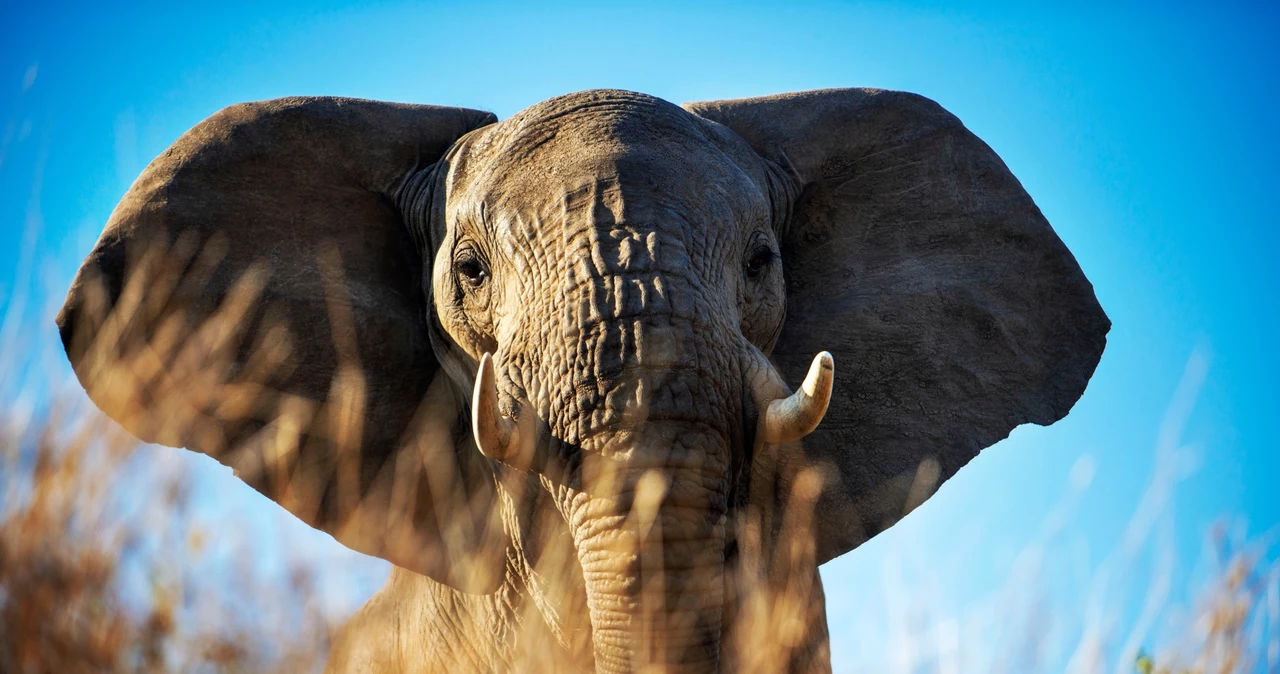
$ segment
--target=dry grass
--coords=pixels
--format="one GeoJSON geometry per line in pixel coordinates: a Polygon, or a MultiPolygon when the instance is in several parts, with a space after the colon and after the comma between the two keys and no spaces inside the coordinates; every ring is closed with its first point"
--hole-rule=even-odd
{"type": "MultiPolygon", "coordinates": [[[[301,672],[320,670],[340,621],[317,605],[316,571],[307,559],[287,559],[284,577],[261,572],[250,551],[229,562],[211,560],[205,536],[189,516],[190,476],[180,472],[142,469],[164,450],[139,446],[88,404],[78,386],[54,381],[46,400],[27,413],[17,404],[0,410],[0,673],[164,671],[301,672]]],[[[1232,546],[1219,536],[1221,559],[1183,636],[1145,656],[1127,656],[1151,631],[1119,643],[1108,643],[1086,627],[1068,669],[1077,672],[1102,672],[1128,657],[1121,671],[1210,674],[1277,672],[1277,624],[1280,620],[1276,565],[1267,566],[1265,548],[1232,546]]],[[[784,514],[783,539],[763,543],[761,533],[775,528],[750,521],[740,523],[742,562],[733,572],[742,607],[732,637],[736,672],[775,672],[807,648],[803,636],[819,615],[809,574],[813,552],[807,536],[816,482],[803,474],[797,481],[795,505],[784,514]]],[[[163,300],[180,282],[153,258],[154,267],[147,283],[130,284],[116,313],[100,315],[98,333],[112,335],[111,343],[96,344],[100,382],[128,382],[122,386],[152,386],[161,375],[156,360],[191,364],[194,381],[238,349],[237,330],[256,287],[252,278],[224,311],[183,333],[163,300]]],[[[1034,651],[1046,634],[1033,623],[993,638],[987,648],[1034,651]]],[[[17,358],[11,352],[5,363],[40,363],[56,345],[40,343],[17,358]]],[[[970,671],[938,659],[903,671],[970,671]]],[[[181,426],[184,418],[174,409],[167,414],[168,424],[181,426]]],[[[19,374],[0,372],[0,381],[30,381],[19,374]]],[[[2,399],[17,400],[11,389],[2,399]]]]}
{"type": "Polygon", "coordinates": [[[1135,669],[1141,674],[1225,674],[1261,672],[1276,673],[1280,654],[1276,623],[1280,618],[1280,564],[1264,564],[1263,551],[1256,545],[1239,551],[1230,544],[1225,527],[1219,527],[1213,536],[1216,549],[1215,572],[1192,612],[1190,626],[1178,641],[1156,656],[1143,652],[1137,657],[1135,669]]]}
{"type": "MultiPolygon", "coordinates": [[[[216,535],[195,518],[191,501],[194,478],[170,450],[140,444],[92,407],[65,366],[52,365],[64,362],[48,310],[34,324],[25,313],[27,279],[19,278],[14,294],[0,299],[8,311],[0,331],[0,453],[0,672],[16,674],[94,672],[304,672],[322,669],[337,622],[317,599],[316,572],[305,558],[286,558],[283,572],[264,569],[252,551],[209,543],[216,535]],[[24,333],[41,335],[39,340],[21,338],[24,333]]],[[[231,530],[245,526],[246,522],[225,522],[231,530]]]]}
{"type": "Polygon", "coordinates": [[[0,420],[7,429],[0,452],[0,636],[0,671],[8,673],[81,672],[300,672],[320,670],[334,626],[314,601],[313,573],[302,560],[290,560],[293,569],[282,578],[264,574],[247,557],[225,562],[213,560],[201,529],[188,518],[189,475],[142,470],[138,463],[154,458],[154,448],[140,448],[97,414],[87,413],[72,419],[55,413],[36,427],[15,427],[11,418],[0,420]],[[236,597],[252,597],[246,611],[236,597]]]}

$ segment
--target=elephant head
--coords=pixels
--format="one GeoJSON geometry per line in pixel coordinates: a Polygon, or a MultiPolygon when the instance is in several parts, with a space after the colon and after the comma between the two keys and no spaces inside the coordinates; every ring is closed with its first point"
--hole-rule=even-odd
{"type": "Polygon", "coordinates": [[[815,518],[815,563],[844,554],[903,516],[978,453],[1024,423],[1050,424],[1063,417],[1082,393],[1102,353],[1109,324],[1078,265],[1005,164],[954,117],[928,99],[901,92],[843,89],[679,106],[628,91],[588,91],[547,100],[503,121],[473,110],[331,98],[292,98],[230,106],[195,127],[152,163],[123,198],[73,284],[57,323],[76,373],[97,405],[143,440],[201,451],[236,469],[242,480],[345,544],[470,593],[490,592],[501,583],[524,492],[534,488],[566,524],[585,584],[596,668],[622,672],[646,660],[682,671],[715,671],[724,628],[725,574],[739,511],[780,504],[801,467],[814,467],[824,478],[815,518]],[[660,621],[641,624],[639,593],[655,570],[663,575],[660,621]],[[641,631],[662,636],[640,655],[641,631]]]}

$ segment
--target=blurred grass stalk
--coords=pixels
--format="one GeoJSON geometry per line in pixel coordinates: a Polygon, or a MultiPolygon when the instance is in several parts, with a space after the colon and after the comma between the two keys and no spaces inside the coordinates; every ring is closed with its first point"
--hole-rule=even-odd
{"type": "MultiPolygon", "coordinates": [[[[12,292],[0,300],[6,308],[0,337],[0,561],[0,671],[7,673],[153,671],[319,671],[342,619],[319,607],[316,562],[295,555],[285,561],[283,575],[264,574],[250,549],[228,561],[213,558],[189,506],[191,474],[163,468],[167,449],[139,445],[93,407],[65,366],[48,306],[31,322],[29,297],[60,301],[60,282],[28,297],[31,253],[28,249],[12,292]]],[[[1145,577],[1135,568],[1144,551],[1151,553],[1152,531],[1167,539],[1167,519],[1158,517],[1170,504],[1179,469],[1179,437],[1205,366],[1194,357],[1157,443],[1157,473],[1133,515],[1121,545],[1090,579],[1066,579],[1068,592],[1088,598],[1082,619],[1038,615],[1043,589],[1064,579],[1043,577],[1047,541],[1069,525],[1068,507],[1050,517],[1047,538],[1025,551],[1008,585],[991,598],[948,617],[908,596],[900,600],[911,616],[939,616],[931,621],[913,619],[892,649],[905,654],[880,672],[1058,671],[1044,651],[1049,640],[1071,639],[1067,672],[1222,673],[1276,671],[1280,650],[1280,569],[1268,560],[1267,542],[1234,543],[1222,528],[1215,536],[1216,566],[1183,630],[1148,656],[1143,649],[1174,612],[1169,605],[1172,552],[1167,545],[1155,550],[1153,571],[1145,577]],[[1126,627],[1116,624],[1114,592],[1149,577],[1137,622],[1126,627]]],[[[747,554],[734,574],[742,607],[732,639],[740,671],[773,672],[785,663],[811,620],[811,586],[785,570],[801,566],[813,549],[803,544],[816,489],[796,489],[804,501],[784,516],[795,537],[775,547],[771,564],[747,554]]],[[[210,357],[235,352],[216,336],[233,334],[236,326],[205,324],[182,335],[159,331],[168,342],[142,351],[118,344],[104,344],[102,367],[119,367],[118,381],[130,381],[155,370],[155,362],[121,359],[121,355],[191,357],[207,369],[210,357]]],[[[124,327],[137,317],[115,315],[104,318],[100,333],[143,334],[124,327]]],[[[151,296],[134,295],[129,311],[164,312],[151,296]]],[[[236,320],[246,309],[215,313],[211,320],[236,320]]],[[[741,531],[748,550],[757,526],[746,521],[741,531]]],[[[217,525],[236,529],[242,524],[223,519],[217,525]]]]}

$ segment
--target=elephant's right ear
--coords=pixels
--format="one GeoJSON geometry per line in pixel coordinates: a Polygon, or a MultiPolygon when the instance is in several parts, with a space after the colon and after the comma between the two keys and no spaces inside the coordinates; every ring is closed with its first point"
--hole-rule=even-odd
{"type": "Polygon", "coordinates": [[[142,440],[201,451],[234,468],[245,482],[351,548],[470,591],[488,591],[500,580],[505,542],[494,512],[493,477],[459,421],[465,413],[432,353],[426,321],[430,319],[422,282],[433,247],[406,226],[405,204],[423,207],[433,167],[465,133],[496,121],[492,114],[474,110],[332,98],[291,98],[229,106],[193,128],[148,166],[115,209],[101,237],[81,267],[57,320],[66,351],[89,396],[102,410],[142,440]]]}
{"type": "Polygon", "coordinates": [[[787,222],[779,223],[782,261],[787,283],[787,317],[771,356],[788,381],[802,381],[815,352],[828,349],[834,356],[838,375],[824,422],[804,442],[804,452],[813,463],[834,467],[816,509],[818,563],[849,551],[909,512],[982,450],[1024,423],[1051,424],[1064,417],[1082,394],[1103,352],[1110,323],[1079,265],[1009,169],[988,146],[939,105],[917,94],[867,89],[831,89],[747,99],[687,104],[685,109],[732,129],[798,188],[787,222]]]}

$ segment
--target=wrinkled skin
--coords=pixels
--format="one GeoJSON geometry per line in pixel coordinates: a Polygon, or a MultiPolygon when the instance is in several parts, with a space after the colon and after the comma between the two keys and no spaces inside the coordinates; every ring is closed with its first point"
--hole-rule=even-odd
{"type": "MultiPolygon", "coordinates": [[[[737,572],[743,554],[761,557],[774,577],[807,579],[802,634],[784,665],[792,671],[830,671],[819,564],[861,543],[915,506],[980,450],[1022,422],[1053,423],[1071,408],[1098,362],[1108,325],[1077,265],[995,154],[933,103],[904,95],[834,90],[754,102],[675,105],[641,94],[597,90],[551,99],[499,123],[473,111],[376,108],[379,104],[300,99],[232,109],[196,128],[153,165],[121,204],[68,298],[60,323],[73,363],[94,400],[141,438],[205,451],[237,469],[244,480],[348,545],[398,564],[386,586],[354,617],[336,642],[331,672],[582,671],[738,672],[733,636],[745,623],[737,572]],[[158,426],[162,396],[151,382],[126,395],[95,381],[94,350],[78,341],[110,324],[82,328],[99,274],[114,305],[127,298],[120,241],[237,228],[246,217],[298,244],[277,245],[262,304],[277,303],[298,341],[287,374],[261,375],[256,389],[290,394],[237,406],[200,402],[202,433],[158,426]],[[798,382],[814,353],[829,347],[851,375],[812,441],[766,442],[766,408],[798,382]],[[288,475],[273,474],[263,434],[279,426],[287,402],[316,400],[337,409],[345,361],[365,371],[358,448],[320,421],[302,431],[288,475]],[[792,544],[781,516],[806,465],[826,470],[814,535],[784,562],[772,552],[792,544]],[[306,280],[316,269],[308,241],[333,238],[349,295],[306,280]],[[296,206],[288,180],[263,195],[244,187],[246,174],[271,176],[278,166],[301,168],[296,206]],[[476,371],[487,353],[493,364],[497,414],[480,410],[476,371]],[[383,154],[365,128],[426,139],[383,154]],[[344,500],[342,457],[356,457],[360,508],[344,500]],[[324,195],[319,187],[347,177],[377,199],[324,195]],[[510,456],[480,428],[516,428],[510,456]],[[740,527],[761,517],[760,537],[743,540],[740,527]],[[420,484],[417,500],[396,497],[405,483],[420,484]],[[311,346],[307,334],[333,337],[334,346],[311,346]],[[441,506],[446,491],[468,506],[441,506]],[[330,147],[311,136],[348,138],[330,147]]],[[[205,317],[231,294],[224,279],[220,291],[180,291],[169,303],[205,317]]],[[[264,253],[231,240],[228,274],[264,253]]],[[[254,369],[236,365],[217,381],[243,382],[254,369]]],[[[245,324],[268,326],[269,310],[245,324]]],[[[231,359],[248,362],[244,344],[231,359]]]]}
{"type": "MultiPolygon", "coordinates": [[[[548,539],[546,531],[510,531],[515,547],[497,598],[546,595],[552,610],[538,611],[554,635],[593,629],[593,654],[572,652],[586,644],[565,644],[568,658],[605,671],[627,671],[635,661],[631,631],[645,621],[636,585],[645,564],[656,564],[667,582],[658,612],[665,621],[665,649],[653,659],[703,672],[716,668],[722,631],[726,529],[731,493],[755,436],[756,413],[743,405],[751,374],[780,331],[785,302],[772,199],[766,165],[744,142],[669,104],[634,94],[554,99],[465,138],[422,187],[446,195],[442,217],[420,217],[439,244],[430,282],[446,352],[476,362],[485,351],[496,354],[501,407],[532,411],[547,422],[548,444],[535,469],[536,486],[522,484],[508,494],[521,510],[552,509],[561,517],[548,519],[556,529],[554,559],[579,566],[565,583],[551,585],[533,573],[545,551],[525,548],[527,538],[548,539]],[[646,470],[666,477],[666,492],[647,540],[641,541],[628,504],[646,470]],[[572,624],[589,614],[590,625],[572,624]]],[[[370,633],[384,632],[375,607],[438,590],[399,575],[352,627],[343,644],[364,644],[370,633]]],[[[495,598],[463,613],[481,612],[467,632],[485,632],[484,623],[513,621],[512,610],[495,598]]],[[[428,643],[450,640],[451,622],[427,620],[428,643]]],[[[482,657],[511,663],[510,645],[496,640],[482,657]]],[[[455,667],[465,670],[494,666],[462,652],[455,667]]],[[[814,625],[813,653],[825,647],[824,625],[814,625]]],[[[523,482],[524,474],[503,466],[503,481],[523,482]]]]}

